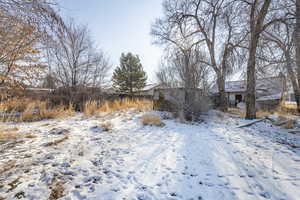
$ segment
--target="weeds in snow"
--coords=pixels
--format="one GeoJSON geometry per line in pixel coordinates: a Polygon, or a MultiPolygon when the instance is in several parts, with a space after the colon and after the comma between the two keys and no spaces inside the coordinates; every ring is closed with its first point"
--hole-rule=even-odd
{"type": "Polygon", "coordinates": [[[0,128],[0,142],[3,141],[16,139],[20,137],[20,133],[18,133],[18,129],[16,128],[7,129],[3,128],[0,128]]]}
{"type": "Polygon", "coordinates": [[[101,124],[102,129],[105,131],[112,131],[113,127],[112,123],[108,122],[105,122],[101,124]]]}
{"type": "Polygon", "coordinates": [[[142,117],[141,122],[143,125],[158,126],[165,126],[165,125],[162,121],[161,117],[157,115],[149,113],[145,114],[142,117]]]}
{"type": "Polygon", "coordinates": [[[100,115],[100,113],[108,113],[122,110],[126,110],[132,108],[134,108],[138,110],[145,111],[151,110],[153,108],[153,104],[152,101],[145,99],[132,99],[126,98],[128,99],[109,101],[107,101],[101,104],[100,102],[94,101],[90,101],[85,104],[84,108],[84,112],[85,116],[89,117],[91,116],[100,115]]]}
{"type": "Polygon", "coordinates": [[[67,136],[65,136],[61,138],[53,141],[51,142],[47,142],[49,143],[44,144],[45,147],[54,146],[59,144],[63,142],[68,139],[70,138],[67,136]]]}
{"type": "Polygon", "coordinates": [[[19,99],[10,99],[1,103],[0,106],[0,112],[2,113],[1,118],[2,121],[6,121],[27,122],[32,122],[47,119],[64,118],[75,115],[75,111],[73,106],[72,105],[68,106],[67,107],[62,105],[54,107],[54,108],[49,107],[47,102],[37,100],[33,100],[26,98],[21,98],[19,99]]]}
{"type": "Polygon", "coordinates": [[[49,200],[56,200],[62,198],[65,194],[65,190],[64,186],[65,182],[63,181],[59,181],[61,182],[53,183],[52,186],[49,188],[51,188],[51,192],[50,195],[49,200]]]}

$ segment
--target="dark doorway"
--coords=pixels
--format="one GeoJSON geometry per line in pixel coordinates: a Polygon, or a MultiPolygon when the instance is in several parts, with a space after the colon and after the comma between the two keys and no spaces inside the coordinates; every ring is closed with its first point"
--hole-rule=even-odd
{"type": "Polygon", "coordinates": [[[236,107],[238,103],[242,102],[243,98],[242,99],[242,95],[238,94],[240,95],[235,95],[235,105],[236,107]]]}

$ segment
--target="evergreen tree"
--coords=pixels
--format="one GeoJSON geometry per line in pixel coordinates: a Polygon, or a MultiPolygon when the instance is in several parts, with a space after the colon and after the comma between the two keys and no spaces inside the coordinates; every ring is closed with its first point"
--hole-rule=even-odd
{"type": "Polygon", "coordinates": [[[117,67],[114,72],[113,75],[112,79],[114,87],[119,88],[117,89],[121,92],[128,93],[132,95],[134,91],[136,91],[142,89],[146,84],[147,77],[146,73],[143,69],[143,67],[138,56],[135,56],[129,52],[126,56],[123,52],[120,59],[120,66],[117,67]]]}

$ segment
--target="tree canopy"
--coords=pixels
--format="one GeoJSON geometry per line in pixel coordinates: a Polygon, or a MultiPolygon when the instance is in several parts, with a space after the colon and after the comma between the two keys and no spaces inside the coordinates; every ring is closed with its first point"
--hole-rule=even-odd
{"type": "Polygon", "coordinates": [[[147,78],[146,72],[145,72],[138,56],[139,55],[134,55],[131,53],[127,53],[126,56],[123,52],[120,59],[120,66],[117,67],[114,72],[113,75],[112,79],[114,87],[115,87],[121,92],[132,94],[135,91],[137,91],[145,87],[147,78]]]}

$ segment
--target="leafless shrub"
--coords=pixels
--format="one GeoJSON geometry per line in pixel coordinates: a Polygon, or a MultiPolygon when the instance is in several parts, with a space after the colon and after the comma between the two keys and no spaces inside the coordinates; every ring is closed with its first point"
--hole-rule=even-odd
{"type": "Polygon", "coordinates": [[[113,124],[110,122],[103,122],[105,123],[101,123],[101,125],[100,125],[103,130],[109,132],[107,131],[112,131],[113,127],[113,124]]]}
{"type": "Polygon", "coordinates": [[[149,113],[145,114],[142,117],[141,122],[144,126],[148,125],[153,126],[161,126],[159,127],[165,126],[165,123],[163,123],[160,116],[158,115],[153,114],[149,113]]]}

